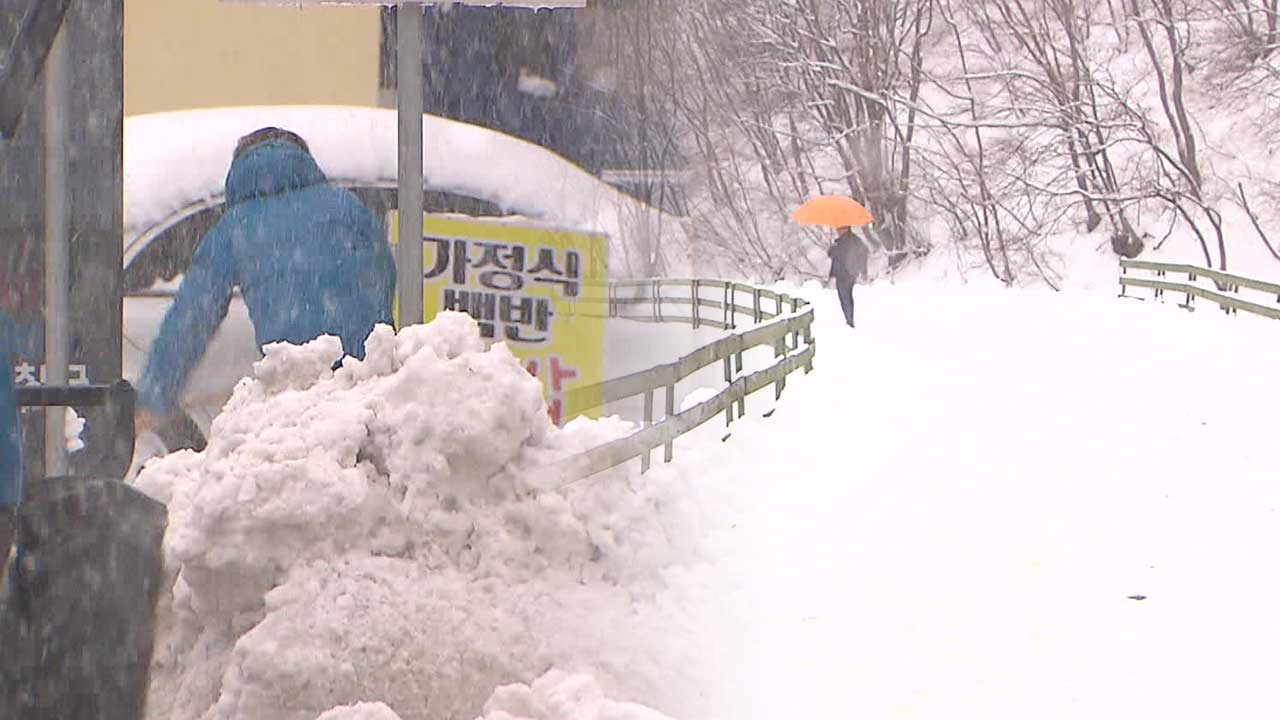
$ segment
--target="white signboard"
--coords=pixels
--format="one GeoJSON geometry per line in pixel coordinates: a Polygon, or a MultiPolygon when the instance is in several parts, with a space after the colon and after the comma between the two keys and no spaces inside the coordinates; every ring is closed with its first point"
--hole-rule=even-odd
{"type": "Polygon", "coordinates": [[[496,6],[530,8],[585,8],[588,0],[224,0],[222,1],[246,4],[300,6],[313,5],[353,5],[382,6],[403,4],[436,5],[456,4],[478,6],[496,6]]]}

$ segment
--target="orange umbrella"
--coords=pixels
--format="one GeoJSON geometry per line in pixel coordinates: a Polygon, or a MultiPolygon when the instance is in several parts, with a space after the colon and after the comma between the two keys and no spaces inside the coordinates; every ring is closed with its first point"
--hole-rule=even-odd
{"type": "Polygon", "coordinates": [[[872,222],[873,218],[870,212],[863,206],[851,198],[843,196],[824,195],[812,198],[801,205],[791,214],[791,219],[803,225],[816,225],[834,228],[849,227],[859,227],[872,222]]]}

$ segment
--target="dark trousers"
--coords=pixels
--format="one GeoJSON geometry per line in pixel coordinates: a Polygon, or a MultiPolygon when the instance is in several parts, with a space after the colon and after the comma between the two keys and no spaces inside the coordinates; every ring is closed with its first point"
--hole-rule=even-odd
{"type": "Polygon", "coordinates": [[[854,327],[854,307],[853,290],[855,283],[854,278],[846,278],[838,275],[835,277],[836,285],[836,289],[843,313],[847,323],[850,327],[854,327]]]}

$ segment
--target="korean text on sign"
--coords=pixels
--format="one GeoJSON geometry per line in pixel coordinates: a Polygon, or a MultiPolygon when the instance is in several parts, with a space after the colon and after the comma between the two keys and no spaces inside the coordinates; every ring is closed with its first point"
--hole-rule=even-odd
{"type": "Polygon", "coordinates": [[[427,216],[424,221],[424,317],[430,319],[443,310],[465,311],[476,320],[484,339],[503,342],[544,385],[552,418],[558,424],[592,408],[563,406],[566,391],[603,381],[604,319],[575,312],[578,303],[588,299],[599,308],[607,273],[607,237],[597,234],[565,231],[527,224],[448,216],[427,216]]]}

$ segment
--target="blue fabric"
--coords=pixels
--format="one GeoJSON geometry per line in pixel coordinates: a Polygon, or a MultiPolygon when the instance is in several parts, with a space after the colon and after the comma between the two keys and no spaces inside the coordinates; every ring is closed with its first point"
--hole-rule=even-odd
{"type": "Polygon", "coordinates": [[[0,364],[0,513],[18,505],[22,494],[22,475],[20,435],[14,390],[12,369],[8,362],[0,364]]]}
{"type": "Polygon", "coordinates": [[[235,286],[240,287],[254,327],[258,347],[280,341],[302,344],[324,334],[340,336],[345,354],[364,358],[364,342],[376,323],[391,324],[395,276],[394,261],[380,221],[350,191],[331,186],[311,156],[289,142],[271,141],[252,147],[232,163],[226,181],[227,204],[223,217],[202,241],[159,332],[139,382],[138,401],[142,408],[162,416],[176,410],[183,385],[226,313],[235,286]]]}
{"type": "Polygon", "coordinates": [[[14,389],[14,369],[12,363],[19,354],[31,359],[39,356],[42,342],[41,326],[36,323],[21,323],[0,312],[0,513],[16,507],[21,500],[23,488],[23,475],[21,457],[21,435],[14,389]]]}

